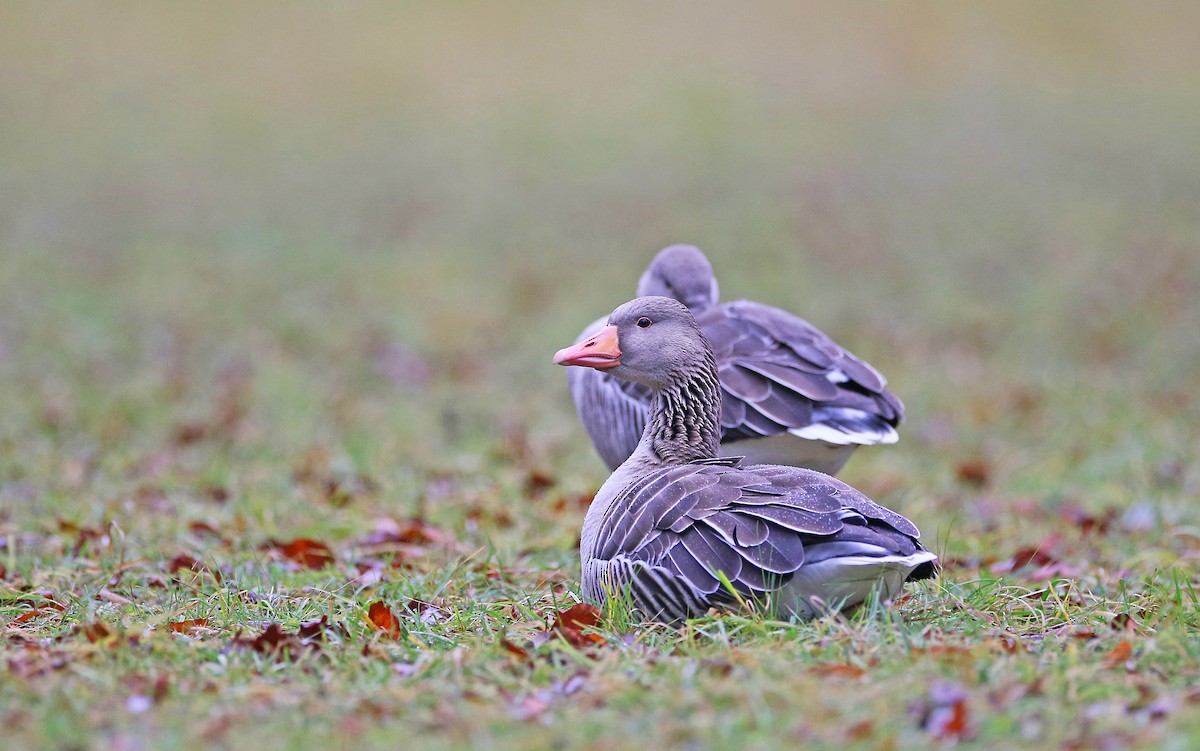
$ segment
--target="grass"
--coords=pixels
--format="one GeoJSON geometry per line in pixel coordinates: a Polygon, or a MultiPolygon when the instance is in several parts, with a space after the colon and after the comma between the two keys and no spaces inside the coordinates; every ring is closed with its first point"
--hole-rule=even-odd
{"type": "Polygon", "coordinates": [[[912,7],[767,5],[731,18],[713,9],[543,5],[225,6],[219,12],[151,5],[115,10],[52,4],[0,10],[0,409],[0,623],[5,624],[0,710],[7,745],[24,748],[777,748],[788,743],[813,748],[1192,748],[1200,736],[1200,606],[1197,589],[1200,412],[1199,112],[1192,7],[1014,4],[987,10],[933,1],[912,7]],[[550,624],[578,598],[577,534],[587,500],[605,476],[578,426],[551,353],[628,296],[651,253],[670,242],[696,242],[711,255],[727,297],[751,297],[799,312],[881,369],[910,408],[899,445],[858,452],[842,477],[915,520],[947,564],[941,580],[917,587],[897,608],[797,624],[732,614],[702,618],[678,630],[633,625],[617,610],[580,637],[563,638],[550,624]],[[380,601],[397,618],[394,632],[374,629],[368,613],[380,601]]]}

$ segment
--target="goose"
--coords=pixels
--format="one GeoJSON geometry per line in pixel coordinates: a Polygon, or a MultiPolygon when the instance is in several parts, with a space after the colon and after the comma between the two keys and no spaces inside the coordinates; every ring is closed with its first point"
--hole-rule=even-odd
{"type": "Polygon", "coordinates": [[[804,619],[857,606],[874,593],[885,603],[899,596],[906,582],[934,577],[938,558],[921,545],[918,527],[901,515],[878,505],[857,490],[827,474],[793,466],[744,464],[741,458],[718,457],[722,405],[716,356],[703,330],[687,307],[673,298],[648,295],[618,306],[594,336],[558,351],[552,360],[557,364],[597,370],[648,389],[650,396],[647,423],[634,450],[603,484],[586,513],[580,536],[583,599],[600,606],[610,599],[628,603],[639,617],[671,623],[702,615],[711,609],[735,610],[750,602],[761,603],[769,614],[804,619]]]}
{"type": "MultiPolygon", "coordinates": [[[[789,464],[836,475],[858,446],[895,443],[904,413],[903,403],[886,388],[887,381],[875,368],[851,354],[810,323],[778,308],[743,300],[720,304],[718,284],[709,261],[697,247],[677,244],[660,251],[640,278],[637,296],[668,296],[689,307],[715,349],[721,385],[721,445],[731,454],[743,455],[752,462],[789,464]]],[[[596,451],[611,471],[621,464],[636,448],[650,407],[650,390],[638,383],[622,381],[603,370],[573,368],[568,371],[568,385],[579,416],[596,451]]],[[[607,323],[604,318],[594,321],[575,341],[587,341],[607,323]]]]}

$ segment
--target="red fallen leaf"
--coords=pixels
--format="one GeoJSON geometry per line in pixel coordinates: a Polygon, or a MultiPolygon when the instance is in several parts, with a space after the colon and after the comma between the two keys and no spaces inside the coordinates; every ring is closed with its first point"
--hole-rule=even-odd
{"type": "Polygon", "coordinates": [[[79,631],[85,636],[89,643],[96,643],[105,640],[112,635],[112,631],[105,623],[96,621],[79,627],[79,631]]]}
{"type": "Polygon", "coordinates": [[[590,604],[580,603],[556,614],[551,630],[558,634],[574,647],[581,649],[605,642],[604,637],[595,633],[584,633],[584,629],[595,628],[599,621],[600,613],[598,608],[590,604]]]}
{"type": "Polygon", "coordinates": [[[323,640],[328,627],[328,616],[323,616],[319,618],[307,621],[301,623],[297,633],[301,640],[305,641],[318,640],[323,640]]]}
{"type": "Polygon", "coordinates": [[[1108,531],[1112,523],[1118,517],[1118,511],[1114,508],[1108,508],[1099,516],[1090,513],[1077,501],[1069,501],[1060,508],[1058,513],[1061,520],[1080,529],[1081,533],[1085,536],[1094,533],[1103,534],[1108,531]]]}
{"type": "Polygon", "coordinates": [[[857,666],[842,664],[819,664],[811,667],[810,672],[823,677],[836,677],[857,678],[865,675],[865,670],[857,666]]]}
{"type": "Polygon", "coordinates": [[[445,610],[433,604],[417,598],[412,598],[409,602],[404,605],[405,609],[417,615],[422,622],[427,624],[440,622],[447,614],[445,610]]]}
{"type": "Polygon", "coordinates": [[[205,438],[208,431],[208,426],[200,423],[187,423],[178,425],[172,432],[171,441],[178,446],[187,446],[198,442],[205,438]]]}
{"type": "Polygon", "coordinates": [[[383,601],[377,601],[369,605],[367,616],[368,623],[375,629],[385,632],[394,639],[398,639],[402,632],[400,623],[394,614],[383,601]]]}
{"type": "Polygon", "coordinates": [[[990,644],[995,646],[1002,651],[1009,654],[1015,654],[1020,648],[1020,643],[1016,637],[1009,635],[1002,635],[989,640],[990,644]]]}
{"type": "Polygon", "coordinates": [[[454,541],[454,536],[447,531],[429,524],[422,519],[415,517],[397,520],[383,517],[375,521],[375,531],[368,535],[358,543],[363,546],[374,546],[392,543],[401,543],[411,545],[434,544],[445,544],[454,541]]]}
{"type": "Polygon", "coordinates": [[[594,627],[599,623],[600,611],[596,606],[584,603],[579,603],[557,614],[555,621],[555,627],[566,627],[580,629],[594,627]]]}
{"type": "Polygon", "coordinates": [[[551,508],[557,512],[567,511],[569,509],[573,511],[586,511],[594,499],[594,493],[579,493],[577,494],[560,496],[551,504],[551,508]]]}
{"type": "Polygon", "coordinates": [[[206,522],[197,520],[189,523],[187,528],[190,532],[198,537],[207,537],[225,543],[229,541],[215,526],[206,522]]]}
{"type": "Polygon", "coordinates": [[[304,649],[319,649],[319,644],[312,642],[301,642],[297,635],[284,632],[277,623],[272,622],[268,624],[261,634],[252,639],[246,639],[234,638],[234,645],[247,646],[257,652],[278,657],[285,655],[293,659],[299,656],[304,649]]]}
{"type": "Polygon", "coordinates": [[[874,725],[872,720],[863,720],[849,726],[846,730],[847,738],[852,741],[861,741],[866,739],[874,734],[874,725]]]}
{"type": "Polygon", "coordinates": [[[1139,631],[1139,626],[1137,621],[1134,616],[1128,613],[1121,613],[1114,616],[1109,623],[1110,629],[1124,631],[1128,633],[1135,633],[1139,631]]]}
{"type": "Polygon", "coordinates": [[[335,558],[330,548],[323,543],[309,538],[298,538],[288,541],[282,541],[270,540],[261,547],[265,549],[278,550],[286,559],[311,569],[320,569],[334,562],[335,558]]]}
{"type": "Polygon", "coordinates": [[[223,504],[227,502],[231,495],[229,489],[224,486],[214,484],[204,488],[202,492],[205,497],[214,502],[219,504],[223,504]]]}
{"type": "Polygon", "coordinates": [[[992,471],[990,464],[981,459],[962,461],[955,468],[956,477],[960,482],[977,487],[983,487],[989,484],[992,471]]]}
{"type": "Polygon", "coordinates": [[[1050,535],[1035,546],[1028,546],[1018,549],[1008,560],[992,564],[989,568],[992,574],[1004,574],[1028,566],[1043,568],[1060,564],[1060,561],[1049,552],[1058,542],[1057,536],[1050,535]]]}
{"type": "Polygon", "coordinates": [[[65,520],[59,520],[58,529],[62,534],[75,536],[75,542],[72,548],[72,556],[78,556],[90,542],[95,541],[102,547],[106,547],[110,541],[106,532],[100,529],[91,527],[82,527],[72,522],[65,520]]]}
{"type": "Polygon", "coordinates": [[[532,663],[528,650],[517,645],[510,641],[505,637],[501,637],[500,644],[502,648],[511,654],[528,663],[532,663]]]}
{"type": "Polygon", "coordinates": [[[168,571],[172,573],[178,570],[185,569],[195,571],[200,571],[204,569],[205,565],[194,558],[185,554],[177,554],[168,564],[168,571]]]}
{"type": "Polygon", "coordinates": [[[45,608],[37,608],[32,610],[27,611],[9,622],[9,625],[18,625],[23,624],[40,616],[54,614],[61,611],[61,609],[45,608]]]}
{"type": "Polygon", "coordinates": [[[181,570],[188,570],[199,573],[208,573],[213,576],[217,583],[221,583],[222,579],[220,572],[209,568],[205,563],[185,554],[178,554],[168,564],[168,571],[171,573],[181,570]]]}
{"type": "Polygon", "coordinates": [[[940,740],[953,741],[970,737],[973,733],[970,723],[965,691],[959,684],[935,683],[929,686],[927,697],[915,707],[921,729],[940,740]]]}
{"type": "Polygon", "coordinates": [[[208,627],[209,619],[205,618],[200,618],[168,623],[167,628],[173,632],[190,635],[199,629],[208,627]]]}
{"type": "Polygon", "coordinates": [[[526,493],[530,496],[535,498],[539,496],[555,484],[556,480],[553,476],[538,470],[530,470],[526,480],[525,487],[526,493]]]}
{"type": "Polygon", "coordinates": [[[1133,653],[1132,646],[1128,640],[1121,640],[1104,658],[1103,663],[1106,668],[1112,669],[1121,666],[1130,660],[1133,653]]]}

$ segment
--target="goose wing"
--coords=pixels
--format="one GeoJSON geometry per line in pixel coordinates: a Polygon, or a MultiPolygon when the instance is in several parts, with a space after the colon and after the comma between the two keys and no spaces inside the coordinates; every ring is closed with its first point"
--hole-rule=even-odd
{"type": "Polygon", "coordinates": [[[766,594],[782,590],[811,558],[827,562],[845,556],[888,558],[911,556],[921,550],[917,528],[905,518],[875,504],[844,483],[815,471],[780,466],[754,466],[743,468],[730,461],[711,461],[657,469],[627,485],[605,515],[590,572],[598,590],[588,594],[599,601],[627,590],[635,606],[647,617],[674,621],[706,612],[711,607],[729,606],[739,598],[761,600],[766,594]]]}
{"type": "Polygon", "coordinates": [[[903,420],[904,406],[886,387],[886,380],[879,372],[838,345],[832,339],[806,321],[777,308],[749,301],[736,301],[708,309],[696,317],[712,344],[717,358],[722,389],[722,418],[723,442],[791,432],[801,437],[841,444],[869,444],[894,442],[897,437],[894,427],[903,420]]]}

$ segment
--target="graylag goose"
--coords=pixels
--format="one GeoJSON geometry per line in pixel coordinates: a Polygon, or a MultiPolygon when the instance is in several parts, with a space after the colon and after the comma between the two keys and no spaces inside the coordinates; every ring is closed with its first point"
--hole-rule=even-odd
{"type": "MultiPolygon", "coordinates": [[[[642,276],[637,289],[637,296],[660,295],[679,300],[693,312],[715,351],[721,388],[720,437],[724,453],[742,455],[751,461],[802,466],[830,474],[838,473],[858,446],[894,443],[905,411],[902,402],[886,389],[886,379],[871,366],[857,358],[811,324],[778,308],[744,300],[719,304],[718,286],[711,264],[701,251],[689,245],[675,245],[660,251],[642,276]]],[[[567,381],[579,415],[596,450],[611,470],[621,464],[636,448],[650,407],[650,391],[638,383],[620,381],[607,371],[572,368],[567,381]]],[[[588,340],[606,324],[601,318],[585,330],[576,342],[588,340]]]]}
{"type": "Polygon", "coordinates": [[[672,622],[704,614],[711,608],[736,609],[746,602],[758,602],[772,615],[806,618],[859,605],[874,592],[885,602],[899,595],[905,582],[934,576],[937,557],[922,547],[917,527],[905,517],[878,505],[848,485],[823,473],[793,466],[744,465],[739,458],[717,458],[722,403],[717,361],[709,341],[688,308],[670,297],[641,297],[618,307],[594,336],[556,352],[554,363],[591,369],[646,387],[649,393],[648,419],[636,448],[600,488],[585,517],[581,538],[583,598],[595,604],[626,596],[642,618],[672,622]]]}

